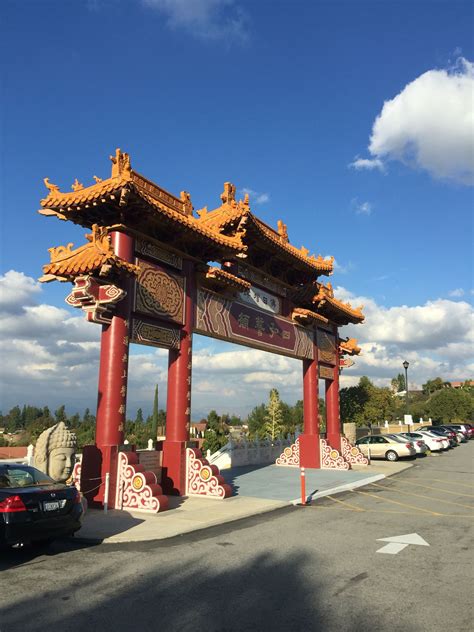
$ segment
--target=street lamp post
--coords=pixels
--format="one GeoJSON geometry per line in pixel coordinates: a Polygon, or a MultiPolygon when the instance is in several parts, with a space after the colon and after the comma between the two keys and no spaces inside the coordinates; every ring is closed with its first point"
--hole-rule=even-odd
{"type": "Polygon", "coordinates": [[[403,366],[405,370],[405,388],[406,396],[405,394],[406,400],[406,414],[408,415],[409,410],[408,399],[408,376],[407,378],[408,372],[409,361],[403,361],[403,366]]]}

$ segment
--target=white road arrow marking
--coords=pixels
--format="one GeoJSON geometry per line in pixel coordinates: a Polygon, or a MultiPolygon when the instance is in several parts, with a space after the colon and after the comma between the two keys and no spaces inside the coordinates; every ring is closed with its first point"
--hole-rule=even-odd
{"type": "Polygon", "coordinates": [[[416,533],[377,539],[377,541],[390,542],[375,552],[390,554],[396,554],[411,544],[415,545],[430,546],[423,538],[416,533]]]}

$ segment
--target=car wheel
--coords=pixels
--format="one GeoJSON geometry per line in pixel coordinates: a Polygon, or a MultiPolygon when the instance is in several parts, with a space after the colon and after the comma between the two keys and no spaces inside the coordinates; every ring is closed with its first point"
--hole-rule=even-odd
{"type": "Polygon", "coordinates": [[[386,459],[393,462],[398,460],[398,455],[395,451],[391,450],[390,450],[385,454],[386,459]]]}

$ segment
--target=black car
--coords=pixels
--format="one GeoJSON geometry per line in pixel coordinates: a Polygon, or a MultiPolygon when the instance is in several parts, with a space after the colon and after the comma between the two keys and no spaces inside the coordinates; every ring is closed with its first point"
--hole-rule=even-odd
{"type": "Polygon", "coordinates": [[[76,488],[55,481],[34,467],[12,463],[0,463],[0,546],[9,546],[26,543],[46,543],[60,536],[71,535],[80,529],[83,510],[80,495],[76,488]]]}

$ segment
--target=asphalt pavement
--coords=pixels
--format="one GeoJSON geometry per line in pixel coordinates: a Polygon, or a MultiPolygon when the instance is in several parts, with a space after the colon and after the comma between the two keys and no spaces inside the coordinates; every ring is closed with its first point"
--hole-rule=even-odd
{"type": "Polygon", "coordinates": [[[343,631],[464,632],[472,629],[474,480],[473,473],[474,440],[440,456],[426,458],[396,475],[338,495],[328,495],[303,508],[289,505],[265,514],[159,541],[89,545],[62,540],[41,553],[30,549],[9,552],[1,561],[0,631],[42,632],[57,627],[66,632],[114,630],[231,632],[236,631],[343,631]],[[393,543],[399,552],[380,550],[393,543]]]}

